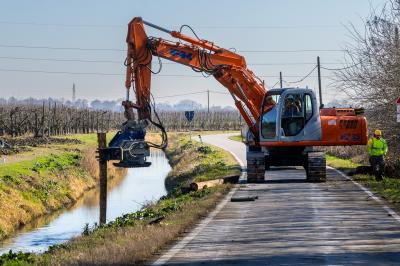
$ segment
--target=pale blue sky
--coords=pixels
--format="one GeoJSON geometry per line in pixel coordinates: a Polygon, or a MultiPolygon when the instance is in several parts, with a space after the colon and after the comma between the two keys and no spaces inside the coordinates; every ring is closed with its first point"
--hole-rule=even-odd
{"type": "MultiPolygon", "coordinates": [[[[344,25],[354,24],[359,27],[372,8],[380,7],[387,1],[383,0],[296,0],[200,1],[118,1],[46,0],[27,1],[16,0],[10,1],[0,0],[0,97],[40,97],[71,98],[71,85],[75,81],[77,88],[77,97],[89,99],[115,99],[124,97],[124,66],[125,52],[109,50],[81,50],[12,48],[3,46],[35,46],[100,49],[125,49],[126,24],[135,16],[141,16],[146,20],[173,30],[178,30],[181,24],[190,24],[201,38],[208,39],[225,48],[233,47],[241,51],[319,49],[340,49],[351,40],[344,25]],[[104,76],[100,75],[58,74],[15,72],[9,70],[118,74],[104,76]],[[63,60],[110,61],[112,62],[70,62],[63,60]],[[62,61],[28,60],[25,58],[52,59],[60,59],[62,61]]],[[[343,52],[311,52],[279,53],[243,52],[251,69],[258,75],[262,76],[268,86],[274,85],[278,79],[279,71],[283,71],[284,79],[290,81],[300,79],[292,76],[304,76],[313,66],[308,64],[288,65],[286,63],[314,63],[319,54],[323,63],[337,63],[343,61],[343,52]],[[251,65],[255,63],[278,64],[283,65],[251,65]]],[[[155,97],[159,97],[210,89],[226,93],[225,88],[218,84],[213,78],[173,77],[154,75],[153,80],[153,92],[155,97]]],[[[189,68],[175,64],[164,64],[162,74],[197,75],[189,68]]],[[[233,105],[230,96],[212,93],[211,98],[211,105],[233,105]]],[[[327,100],[337,97],[337,90],[325,86],[331,82],[328,78],[323,78],[325,96],[327,100]]],[[[298,85],[315,88],[317,79],[313,76],[298,85]]],[[[168,101],[173,103],[191,96],[160,98],[159,101],[168,101]]],[[[206,94],[198,94],[191,97],[204,104],[206,100],[206,94]]],[[[149,28],[148,34],[154,36],[169,37],[149,28]]],[[[328,67],[340,67],[340,65],[324,64],[328,67]]],[[[332,75],[327,71],[323,71],[324,76],[332,75]]]]}

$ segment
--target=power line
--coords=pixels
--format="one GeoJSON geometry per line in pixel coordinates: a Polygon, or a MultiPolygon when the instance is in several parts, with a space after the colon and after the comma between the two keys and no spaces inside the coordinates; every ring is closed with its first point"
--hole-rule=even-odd
{"type": "Polygon", "coordinates": [[[322,69],[330,71],[339,71],[349,69],[361,64],[361,62],[353,64],[352,65],[341,68],[331,68],[323,67],[321,66],[322,69]]]}
{"type": "Polygon", "coordinates": [[[317,67],[316,65],[310,72],[300,79],[296,81],[285,81],[286,83],[291,84],[299,83],[303,81],[307,78],[311,76],[311,75],[315,70],[317,67]]]}
{"type": "MultiPolygon", "coordinates": [[[[255,25],[239,26],[211,25],[213,26],[202,25],[192,26],[193,28],[214,29],[290,29],[313,28],[320,28],[324,29],[329,28],[343,28],[343,25],[331,25],[309,24],[307,25],[255,25]]],[[[35,26],[40,27],[46,26],[53,27],[71,27],[94,28],[126,28],[128,25],[118,24],[73,24],[51,23],[25,22],[9,21],[0,21],[0,24],[7,25],[35,26]]],[[[175,25],[170,25],[169,28],[178,28],[181,26],[175,25]]]]}
{"type": "Polygon", "coordinates": [[[238,52],[247,53],[293,53],[312,52],[345,52],[348,50],[340,49],[298,49],[296,50],[238,50],[238,52]]]}
{"type": "MultiPolygon", "coordinates": [[[[96,60],[78,59],[74,59],[52,58],[42,58],[24,57],[2,56],[0,56],[0,59],[21,60],[35,61],[66,62],[70,62],[91,63],[111,63],[120,64],[124,63],[122,61],[112,60],[96,60]]],[[[277,63],[249,63],[246,65],[257,66],[276,66],[297,65],[313,65],[316,63],[306,62],[289,62],[279,63],[275,62],[277,63]]],[[[324,63],[324,65],[339,65],[342,63],[327,62],[329,63],[324,63]]],[[[174,65],[177,63],[171,62],[165,62],[162,64],[174,65]]],[[[331,69],[327,68],[325,69],[329,70],[331,69]]],[[[159,62],[154,62],[157,63],[159,62]]]]}
{"type": "Polygon", "coordinates": [[[35,61],[45,61],[64,62],[73,62],[92,63],[112,63],[123,64],[123,61],[103,60],[95,60],[75,59],[70,59],[50,58],[40,58],[20,57],[16,57],[4,56],[0,56],[0,59],[22,60],[35,61]]]}
{"type": "Polygon", "coordinates": [[[157,99],[163,98],[167,98],[181,96],[191,95],[205,93],[208,91],[199,91],[197,92],[188,93],[178,94],[165,96],[155,97],[157,99]]]}
{"type": "Polygon", "coordinates": [[[219,94],[223,94],[230,95],[230,93],[223,92],[212,90],[210,90],[208,91],[214,93],[219,94]]]}
{"type": "Polygon", "coordinates": [[[123,27],[123,26],[127,27],[127,25],[115,25],[95,24],[70,24],[50,23],[45,23],[27,22],[23,22],[5,21],[0,21],[0,24],[8,25],[35,26],[41,26],[60,27],[80,27],[99,28],[104,28],[109,27],[107,28],[123,27]]]}
{"type": "MultiPolygon", "coordinates": [[[[70,47],[64,47],[46,46],[42,46],[20,45],[16,45],[0,44],[0,47],[7,48],[13,48],[34,49],[38,49],[61,50],[68,50],[91,51],[114,51],[121,52],[121,51],[125,52],[126,50],[127,49],[107,48],[92,48],[70,47]]],[[[344,52],[347,50],[339,49],[296,49],[294,50],[238,50],[238,52],[247,53],[293,53],[314,52],[344,52]]]]}
{"type": "Polygon", "coordinates": [[[34,49],[40,49],[59,50],[71,50],[90,51],[118,51],[118,52],[122,51],[126,51],[126,49],[105,48],[90,48],[70,47],[62,47],[44,46],[40,46],[20,45],[14,45],[0,44],[0,47],[7,48],[15,48],[34,49]]]}
{"type": "Polygon", "coordinates": [[[36,73],[55,74],[63,74],[82,75],[93,75],[112,76],[124,76],[124,74],[112,73],[91,72],[79,72],[59,71],[55,71],[35,70],[31,70],[11,69],[0,69],[0,72],[12,72],[31,73],[36,73]]]}
{"type": "Polygon", "coordinates": [[[271,88],[275,88],[275,86],[279,83],[280,83],[279,79],[271,88]]]}
{"type": "MultiPolygon", "coordinates": [[[[0,72],[11,72],[32,73],[57,74],[83,75],[90,75],[111,76],[125,76],[125,74],[116,73],[94,72],[79,72],[61,71],[57,71],[37,70],[33,70],[11,69],[0,69],[0,72]]],[[[205,78],[201,75],[196,75],[176,74],[158,74],[153,76],[170,77],[177,77],[198,78],[205,78]]],[[[260,75],[257,77],[264,78],[276,78],[276,76],[272,75],[260,75]]],[[[304,78],[303,76],[295,75],[286,75],[286,77],[298,78],[300,77],[304,78]]],[[[324,76],[321,77],[329,78],[334,76],[328,75],[324,76]]],[[[310,77],[318,77],[316,76],[307,76],[310,77]]],[[[286,82],[289,83],[296,83],[294,82],[286,82]]]]}
{"type": "MultiPolygon", "coordinates": [[[[315,62],[286,62],[282,63],[248,63],[248,65],[258,66],[258,65],[275,66],[279,66],[284,65],[282,66],[291,65],[315,65],[315,62]]],[[[324,65],[339,65],[342,63],[329,62],[328,63],[324,63],[324,65]]]]}
{"type": "MultiPolygon", "coordinates": [[[[37,70],[32,70],[12,69],[0,69],[0,72],[13,72],[30,73],[34,73],[55,74],[61,74],[82,75],[90,75],[111,76],[125,76],[125,74],[115,73],[95,72],[79,72],[61,71],[57,71],[37,70]]],[[[201,74],[197,76],[195,75],[174,74],[159,74],[154,76],[171,77],[185,77],[198,78],[202,78],[201,74]]]]}
{"type": "Polygon", "coordinates": [[[158,99],[159,98],[166,98],[182,96],[192,95],[196,94],[207,93],[209,92],[219,94],[230,95],[230,93],[217,91],[213,90],[202,90],[204,91],[200,91],[188,93],[177,94],[164,96],[154,97],[158,99]]]}

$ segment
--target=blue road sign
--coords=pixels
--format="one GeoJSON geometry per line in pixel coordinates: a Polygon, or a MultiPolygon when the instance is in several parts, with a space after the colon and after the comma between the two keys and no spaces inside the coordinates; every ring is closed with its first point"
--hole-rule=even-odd
{"type": "Polygon", "coordinates": [[[186,119],[190,122],[193,120],[194,116],[194,111],[185,111],[185,115],[186,119]]]}

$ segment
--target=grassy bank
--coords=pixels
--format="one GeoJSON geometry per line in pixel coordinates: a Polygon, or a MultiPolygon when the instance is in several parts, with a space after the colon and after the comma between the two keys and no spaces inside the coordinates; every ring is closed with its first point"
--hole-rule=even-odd
{"type": "MultiPolygon", "coordinates": [[[[17,228],[40,216],[71,205],[89,189],[93,188],[97,183],[97,162],[95,158],[95,152],[96,134],[88,135],[76,135],[71,143],[63,139],[63,141],[29,147],[29,154],[23,153],[12,154],[12,162],[0,165],[0,239],[9,235],[17,228]]],[[[110,172],[110,177],[124,174],[124,172],[111,167],[110,172]]],[[[5,156],[6,160],[9,158],[5,156]]]]}
{"type": "Polygon", "coordinates": [[[169,146],[166,152],[172,166],[172,170],[168,177],[169,183],[176,186],[171,188],[169,194],[158,201],[150,204],[137,212],[124,215],[101,227],[87,228],[81,236],[66,243],[52,247],[49,251],[41,255],[19,254],[4,255],[6,261],[5,265],[12,263],[12,257],[21,256],[14,261],[27,264],[52,265],[121,264],[134,264],[141,263],[150,259],[163,248],[192,226],[201,218],[206,216],[229,190],[230,185],[224,185],[186,194],[175,188],[192,180],[199,180],[219,178],[231,174],[239,174],[239,167],[230,154],[222,150],[210,146],[188,141],[185,134],[169,134],[169,146]]]}
{"type": "Polygon", "coordinates": [[[182,133],[174,133],[170,139],[169,143],[170,143],[169,147],[166,151],[166,154],[173,168],[166,178],[166,187],[168,191],[170,191],[179,186],[185,186],[192,182],[206,181],[215,179],[230,175],[240,175],[240,168],[232,155],[220,148],[208,145],[204,145],[195,141],[190,142],[186,134],[182,133]]]}
{"type": "Polygon", "coordinates": [[[234,135],[229,137],[229,139],[240,142],[243,142],[242,135],[238,134],[240,135],[234,135]]]}
{"type": "MultiPolygon", "coordinates": [[[[375,181],[375,177],[371,175],[360,174],[351,175],[354,180],[370,188],[380,196],[393,204],[400,209],[400,179],[384,177],[383,181],[379,182],[375,181]]],[[[327,155],[327,163],[328,165],[344,172],[345,173],[350,173],[355,172],[356,167],[361,165],[354,162],[349,159],[342,159],[331,155],[327,155]]]]}

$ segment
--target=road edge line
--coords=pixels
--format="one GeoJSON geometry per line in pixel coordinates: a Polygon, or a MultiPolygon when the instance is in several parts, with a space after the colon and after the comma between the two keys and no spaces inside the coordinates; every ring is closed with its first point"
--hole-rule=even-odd
{"type": "Polygon", "coordinates": [[[221,210],[227,203],[235,192],[236,192],[237,188],[238,187],[235,187],[226,195],[222,202],[220,202],[217,206],[208,216],[208,217],[195,227],[193,231],[186,236],[176,244],[172,247],[163,255],[153,263],[151,264],[154,266],[159,265],[163,265],[168,262],[168,261],[180,251],[191,241],[205,228],[208,224],[221,210]]]}
{"type": "Polygon", "coordinates": [[[352,181],[355,185],[367,194],[367,195],[378,203],[381,204],[383,209],[392,217],[398,222],[400,223],[400,215],[398,214],[391,208],[384,203],[383,200],[376,196],[376,195],[361,184],[354,180],[350,177],[345,174],[341,171],[332,167],[328,166],[327,165],[327,169],[331,169],[335,171],[342,176],[348,180],[352,181]]]}
{"type": "MultiPolygon", "coordinates": [[[[163,255],[150,265],[156,266],[163,265],[167,262],[180,251],[191,241],[196,237],[221,210],[229,201],[233,194],[237,191],[238,187],[234,187],[225,197],[209,215],[194,228],[192,232],[191,232],[181,240],[172,247],[163,255]]],[[[243,161],[235,154],[233,152],[229,151],[239,164],[241,167],[242,172],[241,173],[240,179],[243,179],[245,174],[245,169],[243,161]]],[[[226,151],[228,150],[223,149],[226,151]]]]}

